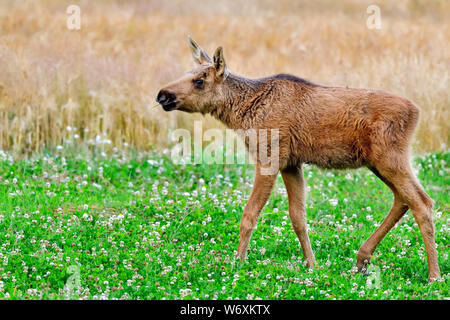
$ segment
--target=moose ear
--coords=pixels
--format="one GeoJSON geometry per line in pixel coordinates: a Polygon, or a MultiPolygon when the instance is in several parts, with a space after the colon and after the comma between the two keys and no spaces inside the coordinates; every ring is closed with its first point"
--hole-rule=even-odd
{"type": "Polygon", "coordinates": [[[199,64],[212,63],[211,59],[203,49],[197,45],[197,43],[189,36],[188,35],[189,45],[190,49],[195,62],[199,64]]]}
{"type": "Polygon", "coordinates": [[[216,72],[216,77],[222,77],[225,79],[228,73],[223,53],[223,49],[222,47],[218,47],[215,52],[213,57],[214,65],[216,72]]]}

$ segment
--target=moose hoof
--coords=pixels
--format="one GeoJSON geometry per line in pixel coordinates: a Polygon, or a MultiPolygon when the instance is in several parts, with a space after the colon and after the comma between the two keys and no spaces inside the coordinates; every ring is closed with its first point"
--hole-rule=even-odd
{"type": "Polygon", "coordinates": [[[366,255],[360,255],[358,252],[357,261],[357,266],[358,272],[362,273],[364,275],[368,275],[368,266],[370,263],[370,256],[366,255]]]}
{"type": "Polygon", "coordinates": [[[428,278],[428,282],[431,283],[437,281],[440,277],[440,272],[436,272],[434,273],[430,273],[428,278]]]}
{"type": "Polygon", "coordinates": [[[359,264],[357,264],[358,272],[364,275],[365,276],[367,276],[369,274],[368,269],[368,265],[371,263],[367,260],[364,260],[368,262],[366,262],[359,264]]]}
{"type": "Polygon", "coordinates": [[[236,263],[238,260],[239,262],[243,262],[246,258],[246,253],[244,252],[245,253],[240,253],[236,254],[235,259],[236,263]]]}

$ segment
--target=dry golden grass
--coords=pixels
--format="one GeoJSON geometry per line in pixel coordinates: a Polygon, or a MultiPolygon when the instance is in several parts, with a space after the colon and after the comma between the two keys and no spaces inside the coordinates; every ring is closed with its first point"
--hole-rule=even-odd
{"type": "MultiPolygon", "coordinates": [[[[172,80],[191,68],[192,64],[186,38],[189,33],[210,53],[219,45],[223,46],[229,68],[234,72],[250,77],[260,77],[282,72],[288,72],[321,84],[383,89],[411,99],[423,110],[414,146],[417,152],[447,149],[449,141],[450,86],[449,81],[450,51],[450,1],[375,1],[381,8],[382,30],[369,30],[366,26],[366,8],[374,1],[246,1],[242,0],[228,1],[70,1],[81,6],[82,27],[78,32],[66,29],[66,1],[0,1],[0,149],[25,153],[61,144],[73,134],[66,131],[67,126],[74,127],[81,140],[93,139],[97,136],[109,139],[112,146],[121,146],[125,143],[138,148],[164,147],[168,141],[168,128],[191,127],[193,120],[203,117],[178,112],[166,113],[159,108],[151,108],[158,89],[166,82],[172,80]]],[[[207,127],[219,125],[212,118],[203,120],[207,127]]]]}

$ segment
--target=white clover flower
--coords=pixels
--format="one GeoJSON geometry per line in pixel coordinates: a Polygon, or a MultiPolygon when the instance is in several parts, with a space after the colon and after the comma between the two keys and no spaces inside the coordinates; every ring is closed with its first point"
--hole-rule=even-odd
{"type": "Polygon", "coordinates": [[[338,200],[336,199],[330,199],[329,201],[332,206],[337,206],[338,204],[338,200]]]}

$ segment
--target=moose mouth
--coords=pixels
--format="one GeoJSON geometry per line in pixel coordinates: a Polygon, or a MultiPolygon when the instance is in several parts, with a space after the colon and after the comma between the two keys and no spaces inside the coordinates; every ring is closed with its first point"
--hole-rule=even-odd
{"type": "Polygon", "coordinates": [[[181,101],[174,101],[169,103],[163,104],[162,105],[163,109],[165,110],[163,111],[170,111],[175,110],[177,106],[180,102],[181,101]]]}

